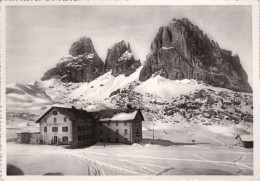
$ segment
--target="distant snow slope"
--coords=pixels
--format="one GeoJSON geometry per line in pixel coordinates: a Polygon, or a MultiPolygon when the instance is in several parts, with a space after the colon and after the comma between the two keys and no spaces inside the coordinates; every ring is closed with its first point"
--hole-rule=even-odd
{"type": "Polygon", "coordinates": [[[40,108],[44,105],[49,104],[53,103],[52,102],[47,94],[38,87],[33,84],[29,84],[25,85],[12,83],[6,86],[6,98],[7,108],[14,108],[21,109],[25,109],[29,107],[32,109],[36,109],[40,108]]]}
{"type": "Polygon", "coordinates": [[[124,76],[126,75],[120,75],[116,77],[112,76],[110,71],[96,79],[96,80],[89,83],[84,83],[82,84],[71,93],[71,98],[74,99],[79,99],[83,98],[92,102],[93,101],[97,102],[102,100],[108,97],[114,91],[120,88],[124,87],[128,84],[134,81],[138,81],[139,75],[141,68],[140,66],[134,73],[127,77],[124,76]]]}
{"type": "MultiPolygon", "coordinates": [[[[118,107],[124,107],[128,102],[132,103],[135,107],[140,107],[151,113],[153,118],[157,120],[163,119],[167,121],[166,117],[170,115],[171,121],[180,122],[183,117],[180,112],[187,111],[186,109],[178,108],[179,104],[198,107],[198,105],[209,112],[212,109],[219,111],[229,112],[241,117],[241,114],[252,115],[252,95],[247,93],[239,93],[226,89],[207,85],[202,82],[198,82],[195,80],[170,80],[155,74],[149,79],[143,82],[139,81],[139,76],[142,66],[129,76],[121,75],[115,77],[108,72],[89,83],[66,83],[54,78],[43,81],[39,80],[32,84],[25,85],[13,84],[7,86],[7,108],[34,109],[40,109],[44,106],[58,104],[64,106],[74,106],[88,110],[101,109],[105,107],[117,108],[118,107]],[[207,96],[202,99],[193,99],[195,93],[203,89],[207,91],[207,96]],[[206,105],[210,96],[215,103],[211,106],[206,105]],[[240,102],[238,107],[231,102],[237,99],[240,102]],[[231,103],[229,107],[222,104],[228,104],[231,103]],[[179,114],[172,114],[177,111],[179,114]],[[222,97],[224,102],[221,102],[222,97]]],[[[208,112],[202,111],[196,109],[199,115],[204,114],[207,118],[208,112]]],[[[223,115],[223,118],[229,117],[232,119],[231,115],[223,115]]],[[[222,119],[221,117],[216,119],[222,119]]]]}
{"type": "Polygon", "coordinates": [[[170,80],[160,76],[161,75],[157,75],[157,76],[151,78],[144,82],[140,85],[135,88],[135,91],[140,93],[142,94],[149,93],[153,95],[165,98],[168,98],[180,96],[182,94],[190,94],[188,93],[193,92],[197,89],[200,89],[206,86],[201,84],[200,84],[195,80],[190,80],[186,79],[182,80],[170,80]]]}

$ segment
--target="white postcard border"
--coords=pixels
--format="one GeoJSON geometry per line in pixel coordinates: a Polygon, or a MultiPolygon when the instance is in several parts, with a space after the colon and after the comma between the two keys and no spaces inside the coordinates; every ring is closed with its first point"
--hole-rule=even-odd
{"type": "Polygon", "coordinates": [[[68,181],[85,180],[89,180],[93,181],[98,180],[115,180],[122,181],[120,180],[143,181],[149,180],[153,181],[162,180],[166,181],[183,180],[227,180],[231,181],[242,180],[260,180],[260,121],[258,121],[260,118],[260,91],[259,60],[259,2],[255,0],[229,0],[231,1],[223,0],[181,0],[139,0],[97,0],[75,1],[71,0],[67,1],[52,0],[48,1],[44,0],[22,1],[11,0],[9,1],[2,1],[1,4],[1,55],[0,59],[1,67],[1,160],[1,176],[3,180],[18,180],[29,181],[40,180],[44,181],[51,180],[68,181]],[[253,104],[254,108],[253,112],[254,120],[254,176],[177,176],[6,176],[6,109],[6,99],[5,95],[6,77],[5,46],[5,7],[10,6],[45,6],[48,5],[61,5],[66,6],[71,5],[75,6],[84,5],[148,5],[152,6],[161,5],[242,5],[247,5],[252,6],[252,33],[253,69],[253,104]]]}

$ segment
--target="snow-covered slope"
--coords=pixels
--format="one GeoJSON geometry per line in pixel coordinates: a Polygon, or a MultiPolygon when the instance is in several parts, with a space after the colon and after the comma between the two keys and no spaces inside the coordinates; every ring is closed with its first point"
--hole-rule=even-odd
{"type": "Polygon", "coordinates": [[[49,96],[43,91],[40,88],[33,84],[21,85],[23,84],[17,84],[11,83],[6,86],[6,96],[7,108],[24,109],[30,108],[31,109],[38,109],[43,107],[44,106],[52,103],[49,96]]]}
{"type": "Polygon", "coordinates": [[[66,83],[62,82],[58,79],[53,78],[45,81],[37,81],[33,84],[29,85],[21,85],[17,84],[8,86],[7,95],[8,108],[13,108],[18,106],[22,109],[35,109],[48,104],[60,104],[63,106],[74,106],[88,110],[99,109],[103,107],[120,108],[125,107],[127,103],[131,103],[134,107],[143,109],[152,120],[179,123],[190,122],[204,124],[222,124],[224,119],[230,122],[238,123],[242,121],[252,122],[252,114],[253,109],[252,102],[252,94],[236,92],[223,88],[215,87],[207,85],[205,83],[194,80],[170,80],[155,74],[149,79],[143,82],[139,81],[140,67],[128,77],[122,74],[116,77],[111,75],[111,71],[106,73],[89,83],[66,83]]]}
{"type": "Polygon", "coordinates": [[[152,78],[151,78],[144,82],[140,85],[135,88],[135,91],[144,94],[148,93],[157,96],[164,98],[170,98],[179,96],[182,94],[189,94],[190,92],[194,92],[197,89],[201,89],[206,86],[202,84],[200,84],[195,80],[190,80],[186,79],[180,80],[173,80],[167,79],[158,75],[152,78]]]}
{"type": "Polygon", "coordinates": [[[124,75],[120,75],[116,77],[111,75],[111,71],[104,74],[93,81],[89,83],[64,83],[57,79],[51,79],[43,81],[38,81],[37,83],[46,93],[49,96],[55,101],[60,101],[64,103],[75,103],[80,102],[84,105],[86,103],[96,103],[100,102],[106,98],[108,98],[111,93],[116,90],[125,87],[129,84],[135,81],[138,81],[138,78],[141,68],[140,66],[134,73],[127,77],[124,75]]]}

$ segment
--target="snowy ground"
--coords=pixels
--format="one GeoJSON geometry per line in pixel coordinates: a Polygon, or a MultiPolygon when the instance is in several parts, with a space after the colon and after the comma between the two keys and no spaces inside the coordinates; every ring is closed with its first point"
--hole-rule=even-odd
{"type": "Polygon", "coordinates": [[[113,77],[110,72],[106,73],[90,83],[64,83],[55,79],[24,85],[13,84],[8,86],[7,91],[7,156],[8,168],[17,167],[24,175],[42,175],[46,174],[69,175],[253,175],[253,149],[246,149],[237,146],[235,138],[236,134],[252,134],[253,116],[252,94],[234,92],[226,89],[209,86],[193,80],[172,81],[156,75],[145,82],[140,82],[138,79],[141,67],[127,78],[123,75],[113,77]],[[51,106],[74,106],[88,110],[101,109],[108,107],[121,107],[130,102],[142,108],[145,119],[143,123],[143,140],[139,143],[131,145],[113,144],[106,144],[98,143],[92,147],[71,150],[60,146],[15,144],[16,131],[39,131],[39,126],[34,122],[51,106]],[[206,96],[195,98],[195,93],[203,89],[206,96]],[[153,120],[154,124],[154,141],[153,138],[153,120]],[[217,113],[210,115],[213,111],[217,113]]]}
{"type": "Polygon", "coordinates": [[[228,128],[223,129],[215,126],[191,125],[173,124],[167,123],[155,122],[154,126],[155,130],[155,140],[153,140],[152,122],[145,121],[143,125],[143,139],[140,143],[131,145],[115,144],[108,144],[98,143],[92,147],[77,149],[67,149],[61,146],[19,144],[12,142],[7,143],[7,163],[18,168],[26,175],[62,174],[63,175],[208,175],[253,175],[253,149],[247,149],[235,146],[236,142],[233,135],[224,135],[233,131],[228,128]]]}

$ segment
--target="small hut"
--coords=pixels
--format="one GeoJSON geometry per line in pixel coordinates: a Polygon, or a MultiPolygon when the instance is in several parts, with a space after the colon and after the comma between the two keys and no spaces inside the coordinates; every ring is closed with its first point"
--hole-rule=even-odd
{"type": "Polygon", "coordinates": [[[246,148],[253,148],[253,135],[237,135],[236,138],[238,141],[238,145],[240,145],[246,148]]]}
{"type": "Polygon", "coordinates": [[[37,143],[41,143],[41,136],[40,132],[17,132],[16,135],[17,133],[17,137],[16,142],[24,144],[37,143]]]}

